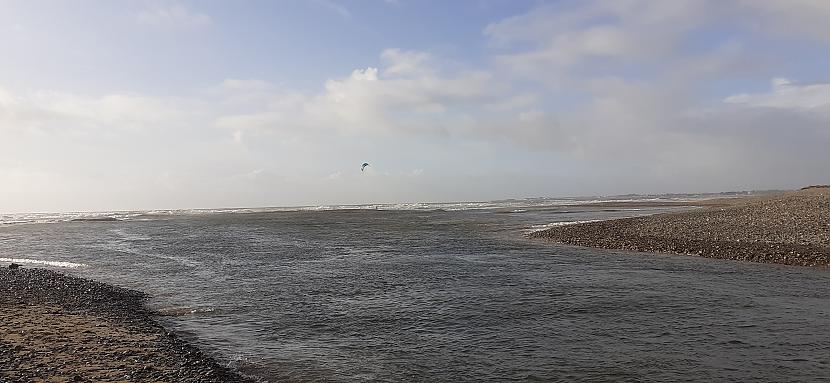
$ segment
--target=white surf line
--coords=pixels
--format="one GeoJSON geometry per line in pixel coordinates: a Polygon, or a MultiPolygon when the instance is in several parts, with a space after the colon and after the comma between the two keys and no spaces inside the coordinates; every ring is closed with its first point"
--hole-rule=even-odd
{"type": "Polygon", "coordinates": [[[587,223],[598,222],[605,221],[613,219],[598,219],[594,220],[586,220],[570,221],[547,223],[549,224],[533,225],[531,228],[523,230],[525,234],[531,234],[537,232],[546,230],[550,228],[564,226],[580,224],[587,223]]]}
{"type": "Polygon", "coordinates": [[[0,258],[0,262],[6,262],[22,264],[39,264],[56,267],[71,268],[87,267],[88,265],[80,263],[57,261],[37,260],[33,259],[19,258],[0,258]]]}

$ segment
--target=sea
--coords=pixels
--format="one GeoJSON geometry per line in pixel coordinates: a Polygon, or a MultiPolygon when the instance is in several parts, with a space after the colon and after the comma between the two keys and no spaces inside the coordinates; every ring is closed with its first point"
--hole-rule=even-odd
{"type": "Polygon", "coordinates": [[[278,208],[17,214],[0,214],[0,264],[14,261],[26,267],[43,267],[148,293],[148,306],[159,313],[159,321],[224,364],[263,382],[697,382],[728,381],[805,382],[830,380],[830,270],[563,246],[527,237],[526,233],[552,226],[659,213],[692,207],[612,207],[606,202],[683,202],[706,196],[628,196],[624,198],[522,199],[486,202],[318,206],[278,208]]]}

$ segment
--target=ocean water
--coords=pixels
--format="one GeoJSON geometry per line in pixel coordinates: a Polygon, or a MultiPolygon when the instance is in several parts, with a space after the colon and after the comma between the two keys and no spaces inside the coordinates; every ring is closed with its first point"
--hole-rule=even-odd
{"type": "Polygon", "coordinates": [[[666,211],[670,208],[615,209],[580,206],[569,200],[528,200],[485,203],[340,206],[285,209],[243,209],[23,215],[6,215],[0,229],[0,263],[13,260],[148,292],[150,306],[164,315],[159,320],[223,362],[263,381],[399,382],[610,381],[646,382],[651,381],[827,381],[830,377],[830,271],[686,257],[597,250],[556,245],[524,237],[527,231],[570,222],[608,219],[666,211]]]}

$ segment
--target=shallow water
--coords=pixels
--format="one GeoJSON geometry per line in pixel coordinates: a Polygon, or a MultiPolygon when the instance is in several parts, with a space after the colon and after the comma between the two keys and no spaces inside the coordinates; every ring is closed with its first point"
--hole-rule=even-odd
{"type": "Polygon", "coordinates": [[[524,238],[521,234],[534,226],[557,222],[612,218],[648,212],[537,206],[448,211],[344,210],[148,215],[117,222],[64,222],[0,227],[0,257],[80,264],[62,271],[144,291],[153,296],[149,304],[163,313],[162,321],[223,361],[266,381],[714,381],[823,381],[830,378],[830,271],[824,270],[586,249],[554,245],[524,238]]]}

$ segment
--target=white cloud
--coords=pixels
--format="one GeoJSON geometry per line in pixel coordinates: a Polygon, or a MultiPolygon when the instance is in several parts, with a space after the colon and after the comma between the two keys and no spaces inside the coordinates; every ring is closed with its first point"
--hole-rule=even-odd
{"type": "MultiPolygon", "coordinates": [[[[342,134],[357,134],[385,132],[393,134],[406,133],[451,134],[454,128],[448,121],[460,116],[460,110],[467,108],[476,108],[483,103],[498,103],[508,109],[513,96],[497,83],[488,72],[472,71],[447,74],[427,65],[430,55],[419,52],[405,52],[398,50],[385,50],[380,57],[387,64],[382,68],[369,68],[354,70],[349,77],[327,80],[321,92],[314,95],[287,94],[276,91],[264,94],[260,101],[262,107],[250,111],[222,116],[216,123],[227,129],[319,132],[332,131],[342,134]]],[[[524,99],[520,105],[526,105],[532,101],[524,99]]]]}
{"type": "Polygon", "coordinates": [[[314,4],[316,4],[332,12],[333,12],[346,19],[351,18],[351,12],[344,6],[338,3],[334,0],[312,0],[314,4]]]}
{"type": "MultiPolygon", "coordinates": [[[[423,193],[441,172],[425,171],[423,158],[427,152],[435,167],[442,155],[452,158],[463,154],[448,146],[441,149],[423,144],[424,140],[449,143],[451,139],[501,140],[499,124],[513,124],[518,112],[532,107],[535,98],[515,94],[485,71],[448,71],[430,62],[428,53],[390,50],[381,54],[382,67],[354,70],[350,76],[328,79],[317,93],[290,92],[260,80],[230,79],[185,98],[167,98],[121,93],[90,95],[49,90],[22,91],[0,90],[0,128],[5,138],[0,147],[8,155],[0,160],[0,168],[17,170],[6,178],[26,188],[64,174],[63,202],[68,210],[99,206],[127,208],[160,206],[150,201],[165,201],[164,206],[177,207],[292,204],[307,203],[313,198],[340,199],[349,202],[402,198],[436,199],[423,193]],[[360,163],[368,158],[376,159],[384,171],[367,170],[365,178],[354,176],[352,165],[332,174],[331,164],[360,163]],[[394,166],[388,162],[402,154],[411,155],[419,166],[404,161],[394,166]],[[360,186],[368,182],[375,188],[369,194],[360,186]],[[331,194],[331,184],[344,189],[342,193],[331,194]],[[140,192],[143,196],[129,200],[129,204],[119,202],[140,192]],[[477,114],[481,105],[487,105],[487,116],[477,114]],[[190,200],[179,196],[189,193],[199,194],[190,200]],[[95,188],[95,193],[83,195],[85,188],[95,188]],[[31,180],[21,184],[23,174],[31,180]],[[316,184],[324,179],[329,185],[316,184]]],[[[21,195],[0,194],[0,210],[37,210],[49,205],[41,198],[27,200],[21,195]]],[[[454,189],[447,186],[445,195],[451,195],[454,189]]]]}
{"type": "Polygon", "coordinates": [[[156,27],[173,28],[200,28],[212,25],[212,18],[208,15],[190,10],[184,6],[179,4],[164,6],[158,6],[140,11],[137,16],[137,21],[142,24],[156,27]]]}
{"type": "Polygon", "coordinates": [[[387,65],[383,73],[388,76],[394,76],[421,75],[430,74],[431,68],[428,66],[431,59],[431,55],[425,52],[411,51],[403,51],[399,49],[387,49],[382,52],[381,58],[387,65]]]}
{"type": "MultiPolygon", "coordinates": [[[[407,199],[468,198],[479,189],[507,193],[568,193],[548,177],[555,172],[575,174],[570,181],[584,192],[720,190],[747,187],[793,187],[826,174],[824,164],[829,163],[830,84],[799,84],[783,79],[774,79],[771,91],[725,95],[723,89],[736,86],[717,82],[738,77],[740,84],[770,78],[765,52],[770,46],[737,38],[711,43],[696,39],[698,31],[736,16],[735,28],[752,31],[752,22],[774,24],[774,38],[801,36],[822,40],[824,28],[812,14],[823,15],[824,3],[684,0],[670,1],[623,0],[562,2],[494,23],[484,30],[496,53],[490,63],[460,71],[427,52],[387,49],[369,66],[323,81],[316,91],[296,92],[258,79],[229,79],[183,99],[118,92],[96,95],[46,90],[21,92],[0,89],[0,149],[9,155],[0,158],[0,184],[12,184],[21,190],[60,185],[80,200],[117,202],[117,198],[140,198],[131,207],[162,200],[172,207],[306,203],[315,200],[358,202],[407,199]],[[360,174],[356,165],[368,160],[377,165],[360,174]],[[92,197],[82,197],[89,188],[95,189],[92,197]]],[[[196,27],[210,25],[210,18],[178,6],[150,10],[138,17],[142,23],[168,27],[196,27]]],[[[0,191],[0,207],[27,204],[26,193],[0,191]]]]}
{"type": "Polygon", "coordinates": [[[722,86],[722,79],[745,81],[766,74],[775,63],[774,47],[743,38],[741,32],[750,32],[755,39],[785,38],[823,40],[828,24],[825,15],[830,3],[818,1],[723,1],[691,0],[665,1],[626,0],[620,1],[568,1],[539,6],[523,14],[494,23],[484,28],[504,72],[545,86],[535,106],[524,108],[511,125],[497,119],[476,124],[493,139],[500,137],[528,147],[553,151],[601,169],[618,169],[617,175],[627,175],[626,182],[659,185],[665,180],[700,179],[708,188],[727,188],[742,184],[771,185],[788,178],[788,183],[801,176],[801,181],[822,174],[818,163],[830,161],[824,146],[830,144],[830,133],[820,127],[830,124],[827,84],[797,85],[779,79],[771,92],[711,99],[712,90],[722,86]],[[800,167],[798,172],[787,172],[787,167],[800,167]],[[759,30],[764,25],[776,26],[771,30],[759,30]],[[715,33],[721,29],[737,33],[715,33]]]}
{"type": "MultiPolygon", "coordinates": [[[[271,188],[283,183],[313,187],[318,181],[347,186],[354,197],[362,194],[358,178],[343,170],[331,172],[331,163],[360,163],[366,158],[382,158],[386,155],[369,155],[379,141],[389,142],[389,150],[405,152],[419,150],[404,143],[427,140],[439,146],[453,142],[511,149],[504,156],[526,153],[548,153],[606,174],[608,185],[644,191],[678,185],[670,191],[723,189],[755,182],[763,185],[766,169],[779,169],[783,175],[774,179],[801,182],[821,172],[814,159],[829,159],[820,143],[829,141],[824,129],[830,118],[809,110],[827,103],[828,86],[821,84],[800,86],[778,78],[771,93],[735,95],[714,106],[702,102],[693,86],[698,76],[632,80],[619,77],[575,78],[576,90],[590,97],[565,109],[550,103],[550,94],[528,93],[512,87],[489,71],[446,71],[424,53],[390,50],[381,53],[382,67],[354,70],[349,76],[327,80],[318,93],[287,92],[265,81],[230,79],[190,99],[162,99],[139,95],[112,94],[97,97],[48,91],[18,94],[0,90],[0,129],[43,139],[63,137],[59,132],[76,131],[98,136],[118,131],[159,156],[155,165],[142,165],[148,185],[162,182],[170,192],[194,185],[212,189],[213,198],[241,192],[221,179],[240,183],[240,187],[271,188]],[[745,106],[775,106],[788,111],[760,113],[745,106]],[[202,156],[184,161],[175,158],[183,153],[202,156]],[[800,150],[796,156],[784,145],[797,145],[800,150]],[[786,166],[801,166],[800,172],[786,172],[786,166]],[[701,185],[680,183],[699,178],[701,185]],[[376,143],[366,148],[360,142],[376,143]]],[[[433,183],[437,164],[412,166],[403,164],[382,174],[395,175],[397,182],[410,177],[433,183]]],[[[70,171],[34,167],[27,168],[36,175],[70,171]]],[[[453,164],[467,152],[448,147],[453,164]]],[[[102,139],[80,137],[69,141],[89,145],[102,139]]],[[[55,153],[67,153],[56,139],[55,153]]],[[[94,183],[90,174],[77,179],[94,183]]],[[[91,162],[101,149],[91,151],[91,162]]],[[[383,175],[373,169],[369,175],[383,175]]],[[[304,201],[295,195],[291,201],[304,201]]]]}
{"type": "Polygon", "coordinates": [[[501,53],[497,55],[497,60],[517,73],[533,76],[543,75],[548,82],[558,84],[577,71],[593,70],[609,73],[631,63],[647,64],[682,65],[686,59],[696,59],[688,52],[689,42],[699,38],[693,34],[702,34],[718,28],[744,30],[760,36],[767,35],[798,39],[803,38],[830,41],[830,2],[819,0],[795,0],[791,1],[771,0],[684,0],[662,1],[636,0],[610,1],[587,0],[583,1],[566,1],[534,8],[526,13],[490,24],[484,29],[484,33],[501,53]]]}
{"type": "Polygon", "coordinates": [[[54,91],[40,91],[18,94],[0,88],[0,130],[19,130],[42,131],[47,130],[68,132],[89,129],[119,130],[140,129],[171,125],[171,122],[181,121],[193,112],[187,106],[185,100],[162,99],[138,95],[122,94],[116,93],[97,97],[54,91]]]}
{"type": "Polygon", "coordinates": [[[822,83],[817,84],[797,85],[792,83],[789,79],[783,78],[776,78],[771,81],[772,87],[771,92],[751,94],[738,94],[727,97],[724,102],[734,104],[739,104],[752,107],[769,107],[776,108],[809,109],[824,107],[830,105],[830,84],[822,83]]]}
{"type": "Polygon", "coordinates": [[[727,103],[705,107],[694,95],[674,91],[659,84],[636,83],[620,81],[594,85],[596,99],[584,108],[561,118],[561,136],[570,138],[570,144],[559,152],[572,151],[573,155],[602,169],[618,169],[614,177],[621,177],[620,182],[643,185],[664,190],[710,190],[755,187],[792,187],[821,178],[824,173],[821,165],[830,161],[830,153],[823,148],[830,143],[830,133],[823,127],[830,123],[830,115],[799,109],[778,110],[746,108],[727,103]]]}
{"type": "Polygon", "coordinates": [[[484,33],[498,46],[509,47],[511,43],[529,43],[532,47],[524,51],[505,53],[499,59],[517,71],[534,73],[566,70],[590,60],[638,60],[658,58],[676,52],[678,42],[685,32],[703,22],[703,15],[706,9],[703,1],[682,0],[657,2],[641,0],[607,2],[603,1],[567,2],[563,4],[536,8],[525,14],[509,18],[486,27],[484,33]]]}

